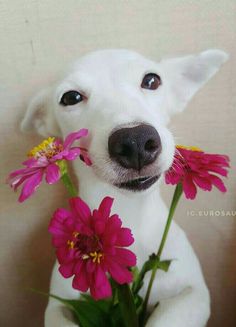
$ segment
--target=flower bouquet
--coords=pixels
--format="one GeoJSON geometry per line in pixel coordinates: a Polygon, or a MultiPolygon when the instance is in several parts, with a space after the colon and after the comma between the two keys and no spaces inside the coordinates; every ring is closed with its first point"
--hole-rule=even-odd
{"type": "Polygon", "coordinates": [[[229,159],[226,155],[209,154],[195,147],[176,146],[175,156],[171,167],[165,174],[165,183],[176,186],[161,241],[146,260],[142,266],[138,268],[136,255],[129,248],[135,241],[131,230],[122,224],[122,217],[119,217],[119,213],[111,213],[112,205],[115,200],[108,195],[103,199],[97,209],[91,208],[80,198],[68,172],[67,162],[80,158],[86,165],[91,166],[92,162],[86,149],[74,144],[89,133],[86,129],[67,135],[64,141],[51,137],[44,141],[29,152],[27,160],[23,162],[24,168],[12,172],[8,178],[8,182],[15,191],[20,187],[22,187],[18,202],[23,202],[32,195],[45,177],[46,183],[53,184],[60,180],[64,183],[69,195],[69,208],[60,208],[55,211],[49,224],[49,232],[52,236],[52,243],[56,251],[56,255],[59,265],[59,272],[63,277],[72,279],[71,287],[78,291],[78,299],[66,299],[53,294],[47,295],[60,302],[72,311],[77,324],[82,327],[112,326],[117,327],[144,327],[152,313],[153,308],[149,308],[149,300],[157,270],[161,270],[167,273],[173,261],[162,256],[175,210],[182,194],[188,199],[195,199],[198,188],[210,192],[213,186],[217,187],[222,193],[227,191],[219,175],[225,177],[229,166],[229,159]],[[144,290],[144,277],[148,277],[148,282],[144,290]]]}

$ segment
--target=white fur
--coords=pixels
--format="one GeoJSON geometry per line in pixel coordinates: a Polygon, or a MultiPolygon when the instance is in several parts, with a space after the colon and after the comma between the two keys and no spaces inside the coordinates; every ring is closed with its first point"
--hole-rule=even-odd
{"type": "MultiPolygon", "coordinates": [[[[136,53],[125,50],[104,50],[92,53],[82,58],[72,66],[64,79],[57,84],[45,90],[35,97],[30,105],[22,123],[22,129],[27,130],[36,129],[42,136],[55,135],[64,135],[81,128],[89,128],[90,135],[82,144],[88,148],[93,163],[93,167],[88,167],[78,160],[73,164],[78,177],[81,197],[92,207],[97,207],[104,196],[109,195],[115,198],[113,212],[119,213],[124,225],[131,228],[136,241],[132,249],[137,255],[139,268],[149,255],[158,248],[166,220],[167,210],[160,196],[159,189],[160,181],[147,190],[139,193],[122,190],[112,185],[118,181],[125,181],[138,177],[138,173],[129,171],[112,162],[108,153],[108,137],[113,130],[127,125],[135,125],[141,122],[153,125],[161,136],[162,152],[156,162],[143,170],[143,175],[163,173],[171,165],[174,151],[174,139],[166,127],[172,114],[182,111],[191,98],[217,71],[228,56],[222,50],[209,50],[196,55],[164,60],[156,63],[147,59],[136,53]],[[86,95],[87,100],[73,106],[64,107],[59,104],[62,94],[70,90],[77,90],[86,95]],[[156,91],[145,90],[140,87],[143,76],[150,71],[161,76],[162,84],[156,91]]],[[[151,305],[160,300],[160,305],[155,309],[147,324],[148,327],[204,327],[210,314],[210,302],[209,295],[198,260],[184,233],[177,224],[173,223],[167,240],[162,259],[174,259],[168,273],[158,271],[151,296],[151,305]]],[[[45,327],[74,327],[75,325],[59,303],[51,299],[46,310],[45,327]]],[[[56,263],[52,276],[50,293],[69,298],[78,298],[78,292],[71,287],[71,279],[65,279],[59,274],[56,263]]]]}

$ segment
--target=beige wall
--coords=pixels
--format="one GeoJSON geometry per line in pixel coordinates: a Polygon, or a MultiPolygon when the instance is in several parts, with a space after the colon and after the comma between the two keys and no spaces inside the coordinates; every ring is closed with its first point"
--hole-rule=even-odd
{"type": "MultiPolygon", "coordinates": [[[[179,142],[197,145],[210,151],[230,154],[232,161],[232,168],[228,184],[229,192],[223,196],[217,191],[207,194],[200,193],[196,201],[192,202],[183,201],[178,211],[178,221],[184,227],[200,258],[206,278],[212,294],[212,317],[208,326],[213,327],[225,326],[232,327],[236,325],[236,217],[226,216],[190,217],[187,210],[192,210],[196,213],[200,210],[236,210],[235,199],[235,162],[236,156],[235,137],[236,115],[235,111],[236,97],[235,89],[236,63],[235,53],[236,47],[236,0],[230,0],[165,0],[148,0],[142,1],[122,0],[3,0],[0,3],[0,89],[1,167],[0,272],[0,325],[4,327],[23,326],[38,327],[43,325],[43,316],[46,300],[27,289],[31,287],[42,290],[47,290],[54,257],[47,231],[47,222],[54,208],[63,201],[63,190],[59,186],[41,187],[33,198],[21,205],[17,204],[15,194],[3,183],[7,173],[17,167],[24,158],[25,152],[41,139],[36,136],[22,135],[18,129],[19,121],[25,109],[29,96],[36,90],[52,80],[58,71],[77,57],[93,49],[115,47],[131,48],[155,59],[168,55],[191,53],[214,47],[221,48],[229,52],[231,56],[230,60],[216,77],[193,99],[187,111],[172,122],[171,127],[179,142]]],[[[165,193],[167,200],[172,189],[165,188],[165,193]]]]}

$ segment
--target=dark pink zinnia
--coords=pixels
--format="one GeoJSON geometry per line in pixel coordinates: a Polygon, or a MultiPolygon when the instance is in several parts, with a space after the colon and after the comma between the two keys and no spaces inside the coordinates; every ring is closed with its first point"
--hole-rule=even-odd
{"type": "Polygon", "coordinates": [[[165,180],[167,184],[175,185],[181,183],[183,188],[184,193],[187,199],[195,199],[197,192],[197,187],[198,187],[205,191],[211,191],[212,187],[213,186],[217,187],[221,192],[226,192],[226,188],[224,184],[221,179],[216,175],[220,175],[226,177],[228,173],[227,169],[225,169],[229,167],[229,157],[225,155],[213,154],[209,154],[204,152],[198,148],[194,147],[176,146],[176,150],[173,163],[171,168],[166,172],[165,176],[165,180]]]}
{"type": "Polygon", "coordinates": [[[73,143],[83,137],[87,136],[89,130],[85,129],[82,129],[77,132],[70,133],[65,139],[64,141],[50,137],[37,146],[32,149],[28,154],[29,159],[23,162],[24,168],[14,171],[8,176],[8,182],[15,192],[18,187],[22,185],[22,190],[19,198],[19,202],[23,202],[33,194],[42,181],[44,175],[45,175],[45,179],[48,184],[52,184],[57,182],[61,176],[60,168],[58,164],[61,160],[71,161],[76,159],[79,155],[87,165],[92,165],[87,153],[87,150],[78,146],[73,146],[73,143]]]}
{"type": "Polygon", "coordinates": [[[112,292],[107,273],[119,284],[130,283],[132,280],[132,274],[128,268],[136,265],[136,257],[133,252],[125,248],[134,242],[130,229],[122,227],[122,222],[117,214],[110,215],[113,199],[109,197],[104,198],[98,209],[91,212],[87,204],[79,197],[69,199],[70,210],[60,208],[54,214],[49,226],[49,231],[52,235],[52,242],[56,249],[56,254],[60,265],[59,270],[63,277],[68,278],[74,276],[72,286],[80,291],[85,292],[89,289],[91,294],[94,299],[101,299],[111,296],[112,292]]]}

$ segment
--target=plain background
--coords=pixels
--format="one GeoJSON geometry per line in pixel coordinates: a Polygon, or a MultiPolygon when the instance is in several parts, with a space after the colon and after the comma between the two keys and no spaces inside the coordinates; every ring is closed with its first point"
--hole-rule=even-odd
{"type": "MultiPolygon", "coordinates": [[[[197,145],[210,152],[230,154],[232,166],[227,184],[229,192],[225,196],[214,190],[209,195],[200,191],[195,202],[183,200],[178,210],[178,221],[185,229],[201,261],[204,273],[212,295],[212,315],[208,327],[234,327],[236,323],[236,217],[227,215],[236,210],[235,197],[235,162],[236,156],[235,137],[236,115],[235,111],[236,97],[235,89],[236,63],[235,53],[236,47],[236,1],[232,0],[185,0],[147,0],[143,1],[101,0],[1,0],[0,5],[0,94],[1,162],[0,275],[0,325],[4,327],[22,326],[27,327],[36,327],[43,326],[43,314],[47,299],[29,291],[30,287],[47,292],[54,255],[47,229],[48,221],[55,207],[63,205],[64,189],[59,185],[48,187],[42,185],[35,196],[21,205],[17,203],[17,196],[3,183],[9,171],[16,169],[23,160],[27,151],[40,141],[40,137],[21,134],[18,127],[30,96],[39,89],[54,80],[59,71],[82,54],[95,49],[106,48],[128,48],[138,51],[155,60],[168,56],[196,53],[208,48],[222,48],[230,54],[230,59],[219,72],[194,98],[184,113],[173,120],[170,127],[179,143],[197,145]]],[[[173,189],[164,187],[165,198],[169,199],[173,189]]]]}

